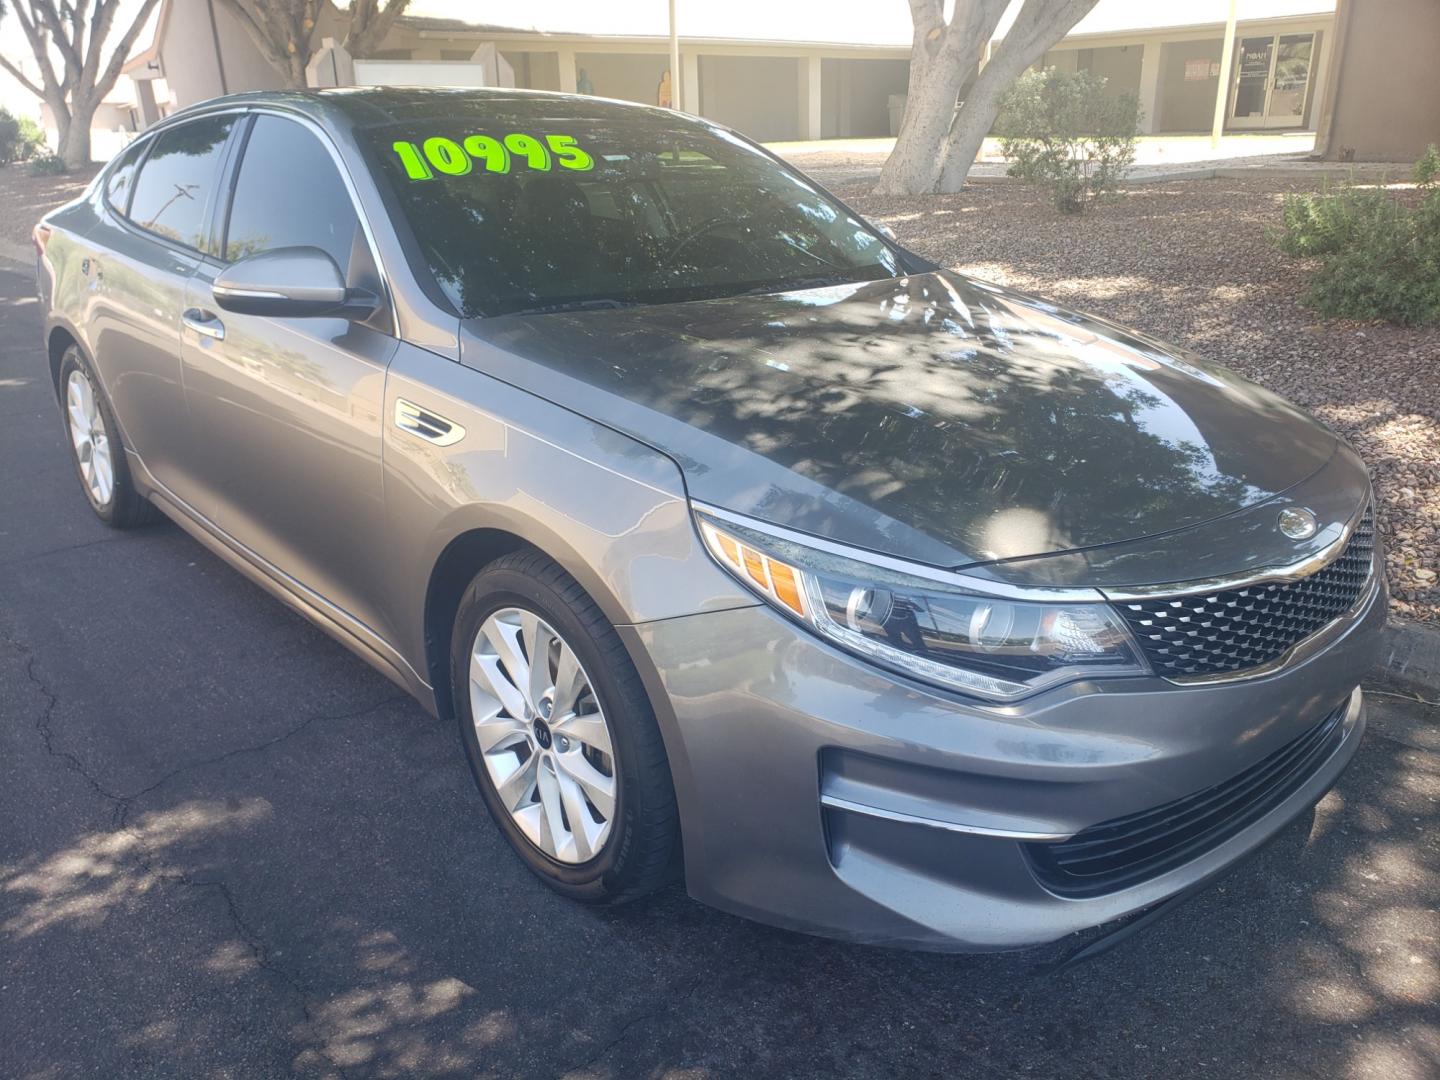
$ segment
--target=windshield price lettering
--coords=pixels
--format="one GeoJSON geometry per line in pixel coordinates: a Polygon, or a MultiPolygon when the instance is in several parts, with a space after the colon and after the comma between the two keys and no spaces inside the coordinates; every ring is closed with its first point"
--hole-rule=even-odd
{"type": "Polygon", "coordinates": [[[420,146],[410,141],[396,141],[391,145],[411,181],[430,180],[438,173],[453,176],[467,175],[477,168],[484,172],[508,174],[516,158],[535,171],[550,171],[554,164],[572,171],[588,171],[594,168],[594,158],[577,145],[574,136],[549,134],[542,137],[517,132],[506,135],[501,139],[479,134],[466,137],[462,143],[446,137],[426,138],[420,146]]]}

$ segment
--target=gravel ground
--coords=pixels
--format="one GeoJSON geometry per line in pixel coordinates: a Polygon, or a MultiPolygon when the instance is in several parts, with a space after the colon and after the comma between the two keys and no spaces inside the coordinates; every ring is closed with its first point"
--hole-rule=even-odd
{"type": "Polygon", "coordinates": [[[0,238],[13,244],[30,244],[32,227],[47,210],[78,196],[101,166],[97,164],[68,174],[53,176],[32,174],[25,164],[0,167],[0,238]]]}
{"type": "Polygon", "coordinates": [[[1059,215],[1040,192],[1014,183],[973,185],[957,195],[899,199],[870,196],[865,186],[836,186],[836,193],[873,219],[890,225],[903,243],[931,259],[977,277],[1031,291],[1077,309],[1095,312],[1184,346],[1228,366],[1300,404],[1346,437],[1369,463],[1377,485],[1379,524],[1385,539],[1393,614],[1416,619],[1440,620],[1440,327],[1412,328],[1328,319],[1300,306],[1305,268],[1274,249],[1265,233],[1278,219],[1282,193],[1309,187],[1304,180],[1248,179],[1185,181],[1131,188],[1082,216],[1059,215]]]}

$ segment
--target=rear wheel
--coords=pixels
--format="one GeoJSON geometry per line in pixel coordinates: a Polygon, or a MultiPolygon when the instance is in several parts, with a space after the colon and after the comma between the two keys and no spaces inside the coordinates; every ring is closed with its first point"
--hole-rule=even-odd
{"type": "Polygon", "coordinates": [[[671,878],[679,840],[673,788],[659,730],[640,680],[614,629],[574,579],[541,553],[528,551],[509,554],[478,573],[459,605],[452,646],[452,687],[463,740],[474,776],[490,811],[517,854],[551,887],[572,898],[597,903],[626,901],[653,891],[671,878]]]}
{"type": "Polygon", "coordinates": [[[129,528],[156,520],[158,512],[134,487],[118,427],[100,391],[85,357],[77,346],[71,344],[62,357],[60,376],[65,422],[76,470],[92,509],[101,520],[116,528],[129,528]]]}

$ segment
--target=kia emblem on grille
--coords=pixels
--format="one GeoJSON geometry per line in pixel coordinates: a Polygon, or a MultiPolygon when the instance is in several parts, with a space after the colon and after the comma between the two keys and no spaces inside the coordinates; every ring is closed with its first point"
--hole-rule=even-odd
{"type": "Polygon", "coordinates": [[[1313,513],[1306,509],[1293,507],[1282,510],[1278,519],[1278,528],[1285,536],[1298,541],[1311,538],[1317,532],[1317,522],[1313,513]]]}

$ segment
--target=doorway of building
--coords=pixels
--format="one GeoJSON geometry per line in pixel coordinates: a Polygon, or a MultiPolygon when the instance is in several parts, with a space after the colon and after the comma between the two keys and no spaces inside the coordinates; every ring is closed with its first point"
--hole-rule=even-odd
{"type": "Polygon", "coordinates": [[[1231,92],[1229,127],[1236,129],[1302,127],[1315,54],[1316,33],[1298,33],[1239,37],[1235,42],[1235,79],[1231,92]]]}

